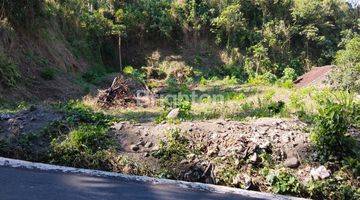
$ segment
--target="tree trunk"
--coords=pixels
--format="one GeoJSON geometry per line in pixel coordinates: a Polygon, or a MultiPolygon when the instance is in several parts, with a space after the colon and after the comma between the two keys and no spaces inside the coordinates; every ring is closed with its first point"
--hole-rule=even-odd
{"type": "Polygon", "coordinates": [[[120,33],[118,37],[118,41],[119,55],[119,60],[120,74],[123,70],[122,61],[122,55],[121,51],[122,53],[121,49],[122,51],[121,46],[121,35],[120,33]]]}

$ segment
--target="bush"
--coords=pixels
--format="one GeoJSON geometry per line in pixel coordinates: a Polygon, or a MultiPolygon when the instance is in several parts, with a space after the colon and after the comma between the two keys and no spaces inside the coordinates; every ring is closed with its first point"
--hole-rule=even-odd
{"type": "Polygon", "coordinates": [[[19,71],[18,66],[11,61],[7,56],[2,53],[0,53],[0,83],[4,85],[4,86],[11,87],[15,86],[17,82],[20,78],[21,77],[19,71]]]}
{"type": "Polygon", "coordinates": [[[94,84],[98,84],[101,80],[101,79],[106,73],[106,69],[100,66],[97,66],[90,69],[82,75],[83,80],[84,80],[89,83],[94,84]]]}
{"type": "Polygon", "coordinates": [[[116,121],[112,118],[101,113],[95,113],[89,108],[77,101],[70,101],[68,104],[59,105],[59,110],[64,112],[66,117],[62,123],[66,124],[67,129],[73,129],[70,132],[59,136],[58,132],[54,136],[51,143],[50,160],[54,163],[77,167],[95,168],[98,169],[110,170],[109,165],[109,153],[113,148],[115,144],[109,132],[110,124],[116,121]]]}
{"type": "MultiPolygon", "coordinates": [[[[174,75],[170,75],[165,81],[166,87],[166,92],[173,94],[181,92],[181,93],[185,94],[189,94],[190,92],[189,87],[188,87],[190,83],[182,82],[175,78],[174,75]]],[[[187,81],[191,81],[191,79],[187,79],[187,81]]]]}
{"type": "Polygon", "coordinates": [[[282,87],[288,88],[292,88],[294,86],[293,82],[296,78],[297,76],[295,70],[292,68],[285,68],[283,72],[283,75],[280,80],[278,80],[277,84],[282,87]]]}
{"type": "Polygon", "coordinates": [[[44,80],[53,80],[55,78],[55,74],[56,72],[53,68],[47,67],[48,68],[43,68],[45,69],[41,70],[40,75],[44,80]]]}
{"type": "Polygon", "coordinates": [[[341,184],[340,185],[338,181],[331,179],[327,179],[329,180],[315,181],[311,181],[311,182],[307,184],[307,190],[311,199],[322,199],[341,200],[352,200],[359,199],[360,197],[360,189],[358,189],[354,188],[349,185],[345,184],[341,184]]]}
{"type": "Polygon", "coordinates": [[[284,69],[282,78],[280,79],[283,81],[288,81],[286,80],[294,81],[297,77],[297,75],[294,69],[292,68],[287,67],[287,68],[284,69]]]}
{"type": "Polygon", "coordinates": [[[321,160],[327,160],[330,156],[334,156],[340,158],[344,156],[353,154],[353,139],[345,135],[350,125],[354,123],[354,120],[358,120],[359,108],[359,104],[355,103],[352,95],[345,92],[339,93],[333,93],[332,96],[325,96],[319,99],[318,98],[319,103],[318,114],[315,119],[315,126],[313,130],[311,135],[311,139],[314,143],[322,157],[321,160]]]}
{"type": "Polygon", "coordinates": [[[143,73],[137,69],[136,69],[131,66],[126,66],[123,70],[124,74],[125,74],[132,77],[134,79],[142,83],[145,83],[146,74],[143,73]]]}
{"type": "Polygon", "coordinates": [[[277,78],[276,77],[275,75],[269,72],[267,72],[261,75],[255,75],[254,77],[250,77],[248,81],[250,84],[257,85],[266,85],[273,84],[275,83],[277,78]]]}
{"type": "Polygon", "coordinates": [[[296,177],[289,173],[283,170],[282,170],[278,172],[271,172],[267,175],[266,179],[270,184],[273,192],[281,194],[300,194],[302,187],[296,177]]]}
{"type": "Polygon", "coordinates": [[[188,140],[184,137],[181,134],[181,133],[180,129],[173,129],[168,132],[166,136],[166,140],[161,140],[160,143],[160,148],[152,154],[155,158],[161,159],[162,162],[171,161],[175,162],[179,161],[185,157],[190,152],[188,146],[188,140]]]}

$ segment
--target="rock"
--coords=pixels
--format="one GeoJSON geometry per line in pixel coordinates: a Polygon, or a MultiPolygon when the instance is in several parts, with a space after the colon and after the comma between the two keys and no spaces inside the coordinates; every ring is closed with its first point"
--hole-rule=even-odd
{"type": "Polygon", "coordinates": [[[250,190],[255,187],[254,186],[252,180],[252,179],[249,175],[245,174],[237,174],[233,179],[233,180],[232,184],[237,187],[241,187],[243,184],[243,188],[247,190],[250,190]]]}
{"type": "Polygon", "coordinates": [[[190,160],[191,160],[195,159],[196,155],[194,154],[189,154],[185,157],[190,160]]]}
{"type": "Polygon", "coordinates": [[[180,112],[180,110],[181,109],[177,108],[172,110],[168,113],[167,118],[168,119],[176,119],[178,116],[180,112]]]}
{"type": "Polygon", "coordinates": [[[121,123],[116,123],[110,128],[112,128],[118,131],[122,129],[124,125],[121,123]]]}
{"type": "Polygon", "coordinates": [[[180,161],[180,165],[184,165],[189,163],[190,162],[186,159],[184,159],[180,161]]]}
{"type": "Polygon", "coordinates": [[[266,141],[264,142],[258,146],[260,147],[258,148],[265,150],[265,151],[270,150],[271,145],[270,141],[266,141]]]}
{"type": "Polygon", "coordinates": [[[237,174],[233,179],[232,185],[233,184],[235,186],[240,186],[242,182],[242,175],[241,174],[237,174]]]}
{"type": "Polygon", "coordinates": [[[209,150],[208,149],[207,155],[210,157],[216,156],[217,155],[219,151],[218,147],[214,147],[216,148],[213,148],[209,150]]]}
{"type": "Polygon", "coordinates": [[[146,148],[151,148],[153,145],[153,143],[151,142],[146,142],[144,146],[146,148]]]}
{"type": "Polygon", "coordinates": [[[277,149],[279,150],[276,150],[274,154],[275,160],[279,161],[283,160],[287,158],[287,154],[281,149],[277,149]]]}
{"type": "Polygon", "coordinates": [[[245,174],[244,177],[244,189],[249,190],[252,188],[253,188],[252,178],[248,175],[245,174]]]}
{"type": "Polygon", "coordinates": [[[140,140],[137,144],[136,142],[136,146],[144,146],[145,145],[145,141],[144,143],[143,138],[140,138],[140,140]]]}
{"type": "Polygon", "coordinates": [[[257,154],[258,153],[255,153],[248,159],[252,162],[250,163],[255,163],[253,164],[257,163],[257,162],[259,158],[257,154]]]}
{"type": "Polygon", "coordinates": [[[130,149],[134,151],[138,151],[140,149],[138,145],[134,144],[136,145],[132,145],[131,144],[130,149]]]}
{"type": "Polygon", "coordinates": [[[286,167],[293,168],[297,168],[300,164],[299,160],[295,157],[289,157],[291,158],[287,158],[284,162],[284,164],[286,167]]]}
{"type": "Polygon", "coordinates": [[[144,155],[144,157],[149,157],[150,155],[147,151],[144,155]]]}
{"type": "Polygon", "coordinates": [[[328,170],[323,166],[319,166],[321,167],[311,169],[310,173],[311,177],[315,180],[322,180],[327,178],[331,175],[329,170],[328,170]]]}
{"type": "Polygon", "coordinates": [[[3,121],[8,120],[12,117],[8,114],[0,114],[0,121],[5,120],[3,121]]]}
{"type": "Polygon", "coordinates": [[[132,174],[133,173],[133,169],[132,166],[128,165],[127,165],[122,169],[122,173],[128,174],[132,174]]]}

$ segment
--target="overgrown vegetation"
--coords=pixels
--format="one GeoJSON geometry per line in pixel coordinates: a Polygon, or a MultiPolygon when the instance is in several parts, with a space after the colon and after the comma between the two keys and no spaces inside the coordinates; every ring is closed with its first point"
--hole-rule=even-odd
{"type": "MultiPolygon", "coordinates": [[[[274,1],[252,0],[149,0],[127,1],[101,0],[8,1],[0,0],[0,25],[7,24],[20,36],[32,38],[39,34],[47,40],[56,40],[70,50],[80,64],[84,61],[92,66],[86,69],[66,62],[64,71],[73,72],[88,93],[91,87],[100,86],[109,73],[122,69],[121,73],[140,83],[154,95],[159,95],[155,104],[123,109],[102,109],[91,104],[92,96],[84,98],[93,108],[86,106],[81,100],[60,103],[51,108],[61,114],[62,118],[46,126],[39,132],[13,136],[8,140],[0,140],[0,155],[77,167],[100,169],[125,173],[204,182],[318,199],[359,199],[360,147],[356,135],[360,128],[360,105],[358,97],[360,89],[360,44],[359,7],[342,0],[280,0],[274,1]],[[217,119],[216,125],[225,126],[227,122],[236,120],[247,123],[256,118],[284,118],[298,118],[307,124],[304,133],[311,132],[311,143],[304,144],[306,159],[301,161],[299,169],[283,168],[287,152],[272,152],[272,144],[265,148],[243,138],[236,138],[242,143],[231,149],[224,149],[220,146],[214,149],[206,149],[212,140],[206,134],[197,145],[192,143],[192,126],[188,133],[176,128],[170,129],[154,149],[146,147],[142,140],[149,133],[138,132],[132,136],[142,138],[140,146],[130,154],[121,150],[113,132],[120,133],[110,127],[115,121],[128,121],[131,126],[145,121],[154,126],[168,125],[175,126],[184,123],[196,123],[200,120],[217,119]],[[298,88],[293,81],[315,66],[337,64],[330,78],[331,86],[298,88]],[[329,170],[329,176],[322,180],[315,180],[306,167],[312,168],[321,164],[329,170]],[[151,155],[161,166],[153,171],[131,155],[136,153],[145,160],[151,155]],[[197,172],[199,177],[190,179],[179,176],[186,164],[195,164],[187,175],[197,172]],[[204,180],[206,168],[211,172],[213,165],[218,174],[208,182],[204,180]],[[303,173],[308,173],[309,182],[302,180],[303,173]],[[206,162],[205,170],[197,166],[206,162]]],[[[31,50],[24,49],[25,63],[22,56],[0,53],[0,80],[1,88],[9,91],[20,82],[28,62],[34,63],[40,67],[34,70],[43,80],[56,82],[60,76],[67,76],[47,59],[31,50]]],[[[10,119],[8,115],[27,109],[31,110],[28,104],[8,105],[0,95],[0,125],[10,119]]],[[[278,139],[271,139],[270,143],[291,140],[277,133],[278,139]]],[[[249,126],[254,135],[261,131],[249,126]]],[[[231,130],[237,135],[241,135],[243,130],[231,130]]],[[[211,132],[207,134],[216,137],[219,133],[211,132]]],[[[37,83],[37,78],[31,77],[31,81],[37,83]]],[[[227,141],[228,134],[220,139],[227,141]]],[[[278,126],[276,121],[270,126],[278,126]]],[[[0,128],[0,133],[7,132],[0,128]]]]}
{"type": "Polygon", "coordinates": [[[12,87],[16,85],[17,84],[20,77],[20,73],[17,65],[12,62],[5,54],[1,53],[0,54],[0,83],[7,87],[12,87]]]}
{"type": "Polygon", "coordinates": [[[335,156],[337,159],[350,155],[354,155],[358,149],[354,148],[356,142],[350,137],[346,135],[347,131],[353,124],[358,123],[360,110],[360,105],[356,103],[353,96],[345,92],[338,93],[333,93],[334,96],[322,97],[319,100],[318,116],[315,119],[315,127],[312,135],[312,139],[322,156],[322,159],[328,160],[331,156],[335,156]]]}
{"type": "Polygon", "coordinates": [[[156,158],[158,158],[163,162],[169,162],[173,164],[180,161],[187,155],[189,154],[188,143],[187,139],[183,136],[182,135],[181,130],[177,129],[174,129],[169,131],[168,130],[166,140],[164,140],[160,141],[160,146],[159,150],[155,151],[152,155],[156,158]]]}

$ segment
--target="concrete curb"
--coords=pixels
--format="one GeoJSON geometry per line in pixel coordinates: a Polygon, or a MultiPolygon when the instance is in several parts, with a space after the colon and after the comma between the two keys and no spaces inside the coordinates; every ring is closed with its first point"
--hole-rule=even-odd
{"type": "Polygon", "coordinates": [[[0,157],[0,167],[7,167],[28,169],[32,169],[36,170],[58,172],[84,175],[102,177],[112,177],[128,181],[134,181],[149,184],[154,184],[173,185],[181,188],[205,191],[217,193],[228,193],[237,194],[245,196],[252,198],[256,198],[272,200],[299,200],[303,198],[290,197],[281,195],[276,195],[268,193],[263,193],[254,191],[250,191],[241,189],[215,185],[200,183],[195,183],[165,179],[161,179],[153,178],[145,176],[134,176],[111,172],[96,170],[82,169],[70,167],[59,166],[47,164],[30,162],[26,161],[19,160],[0,157]]]}

